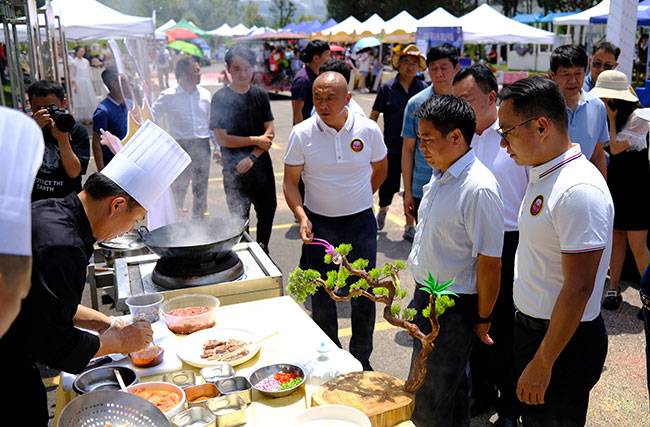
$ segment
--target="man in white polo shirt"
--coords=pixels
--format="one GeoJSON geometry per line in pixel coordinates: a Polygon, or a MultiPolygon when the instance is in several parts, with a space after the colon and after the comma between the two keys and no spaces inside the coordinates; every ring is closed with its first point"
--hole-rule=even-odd
{"type": "Polygon", "coordinates": [[[501,271],[500,291],[494,310],[490,333],[496,343],[490,347],[476,342],[470,360],[472,379],[472,392],[471,409],[472,415],[477,415],[494,402],[499,418],[496,427],[516,427],[519,414],[519,403],[516,396],[516,379],[514,366],[513,339],[514,315],[512,289],[515,255],[518,242],[518,228],[517,219],[519,210],[528,182],[528,175],[526,167],[517,165],[500,144],[501,138],[497,131],[498,125],[498,110],[496,105],[498,88],[496,78],[487,66],[480,64],[475,64],[460,71],[453,79],[453,94],[467,101],[472,107],[476,115],[476,129],[471,144],[476,153],[476,157],[493,173],[501,189],[504,208],[504,238],[501,271]],[[498,399],[494,401],[497,386],[500,393],[498,399]]]}
{"type": "MultiPolygon", "coordinates": [[[[415,309],[419,311],[414,320],[423,333],[431,333],[431,321],[420,314],[429,304],[428,295],[420,287],[430,273],[442,282],[456,278],[449,289],[457,294],[454,307],[450,308],[439,318],[440,330],[433,349],[426,362],[427,372],[422,386],[415,395],[415,410],[411,419],[417,426],[470,426],[469,393],[470,382],[466,370],[475,334],[486,344],[493,344],[488,332],[493,308],[499,292],[500,259],[503,243],[503,206],[497,181],[492,173],[478,160],[469,144],[474,134],[476,124],[474,112],[468,103],[452,95],[434,95],[424,102],[414,113],[418,120],[418,136],[424,157],[433,169],[432,179],[424,188],[424,194],[418,213],[418,221],[413,245],[409,258],[409,267],[417,284],[414,296],[415,309]]],[[[420,340],[414,340],[413,358],[421,350],[420,340]]]]}
{"type": "MultiPolygon", "coordinates": [[[[352,114],[346,107],[351,97],[344,76],[335,72],[325,72],[316,79],[313,86],[313,100],[317,114],[296,125],[291,132],[285,157],[284,194],[290,208],[300,223],[300,235],[303,243],[300,268],[309,268],[319,271],[323,277],[333,267],[324,263],[324,252],[321,246],[309,245],[313,238],[323,239],[336,246],[342,243],[349,243],[353,246],[348,258],[352,261],[360,257],[369,260],[368,268],[374,268],[376,262],[377,240],[377,224],[372,211],[373,195],[385,179],[387,172],[386,149],[381,131],[374,121],[352,114]],[[298,187],[301,176],[305,184],[305,196],[304,205],[298,187]]],[[[369,360],[372,349],[372,340],[375,318],[375,303],[365,298],[356,298],[351,301],[352,311],[352,336],[350,342],[350,352],[362,363],[364,370],[372,370],[369,360]]],[[[322,288],[312,298],[312,318],[339,347],[336,304],[322,288]]]]}
{"type": "Polygon", "coordinates": [[[524,404],[522,410],[524,426],[581,426],[585,424],[590,390],[599,379],[607,352],[607,337],[600,311],[600,299],[610,257],[614,210],[607,184],[598,170],[582,153],[579,145],[571,143],[568,132],[568,114],[561,88],[549,79],[535,77],[521,80],[502,90],[498,97],[503,101],[498,112],[502,144],[517,164],[530,166],[530,181],[519,214],[520,239],[515,264],[514,302],[516,307],[515,360],[518,376],[517,395],[524,404]]]}

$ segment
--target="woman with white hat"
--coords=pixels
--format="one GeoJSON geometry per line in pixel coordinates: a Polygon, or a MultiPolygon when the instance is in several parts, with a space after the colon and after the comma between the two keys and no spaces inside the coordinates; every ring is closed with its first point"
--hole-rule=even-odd
{"type": "Polygon", "coordinates": [[[610,158],[607,170],[608,184],[614,202],[615,210],[613,244],[610,265],[610,282],[608,291],[602,305],[604,309],[614,310],[618,308],[622,300],[619,282],[625,258],[627,241],[632,251],[639,272],[641,276],[650,262],[650,252],[647,246],[647,236],[650,225],[650,173],[648,158],[647,136],[649,131],[650,109],[642,108],[637,97],[628,83],[627,77],[621,71],[609,70],[600,74],[594,88],[589,93],[602,99],[606,105],[610,132],[609,150],[610,158]]]}

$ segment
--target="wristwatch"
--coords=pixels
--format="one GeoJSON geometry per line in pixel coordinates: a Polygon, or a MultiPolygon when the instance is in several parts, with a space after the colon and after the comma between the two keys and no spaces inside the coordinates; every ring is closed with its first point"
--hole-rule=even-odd
{"type": "Polygon", "coordinates": [[[492,314],[491,314],[487,317],[480,317],[477,313],[477,315],[474,321],[475,324],[481,324],[490,323],[492,320],[492,314]]]}
{"type": "Polygon", "coordinates": [[[248,154],[250,155],[248,156],[253,162],[254,163],[256,162],[257,158],[254,154],[250,153],[252,154],[248,154]]]}

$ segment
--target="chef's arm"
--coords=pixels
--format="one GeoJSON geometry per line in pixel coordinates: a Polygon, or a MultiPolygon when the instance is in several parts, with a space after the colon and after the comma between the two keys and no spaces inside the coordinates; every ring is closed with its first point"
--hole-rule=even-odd
{"type": "Polygon", "coordinates": [[[386,178],[388,168],[387,157],[383,157],[385,158],[377,162],[371,163],[372,172],[371,173],[371,183],[373,194],[377,191],[386,178]]]}
{"type": "Polygon", "coordinates": [[[97,131],[93,131],[92,150],[98,173],[105,167],[103,156],[103,152],[101,146],[101,134],[97,131]]]}
{"type": "Polygon", "coordinates": [[[77,308],[73,321],[74,327],[95,331],[101,334],[111,326],[111,318],[108,316],[98,311],[80,304],[77,308]]]}
{"type": "Polygon", "coordinates": [[[272,143],[270,138],[266,134],[259,136],[237,136],[228,134],[227,130],[215,128],[214,131],[216,141],[221,147],[234,148],[240,148],[254,146],[261,148],[263,150],[268,150],[272,143]]]}
{"type": "Polygon", "coordinates": [[[597,143],[591,158],[590,160],[598,169],[601,173],[606,180],[607,178],[607,165],[606,156],[603,148],[604,144],[602,143],[597,143]]]}
{"type": "Polygon", "coordinates": [[[120,328],[112,328],[99,336],[100,342],[100,347],[94,357],[102,356],[107,354],[120,353],[127,353],[137,351],[146,348],[153,340],[153,331],[150,323],[139,321],[120,328]]]}

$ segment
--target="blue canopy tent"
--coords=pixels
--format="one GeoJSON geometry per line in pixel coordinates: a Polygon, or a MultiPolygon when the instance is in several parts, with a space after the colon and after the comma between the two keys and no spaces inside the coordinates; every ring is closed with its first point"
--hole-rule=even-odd
{"type": "Polygon", "coordinates": [[[512,19],[521,23],[528,24],[538,23],[542,21],[540,21],[543,17],[543,13],[535,14],[524,14],[516,13],[514,17],[512,19]]]}
{"type": "Polygon", "coordinates": [[[330,18],[324,23],[319,27],[315,28],[316,29],[312,30],[313,33],[317,33],[332,27],[338,24],[338,22],[332,18],[330,18]]]}
{"type": "Polygon", "coordinates": [[[290,23],[284,27],[280,29],[278,30],[280,31],[294,31],[295,27],[299,25],[300,24],[294,23],[296,22],[292,22],[290,23]]]}
{"type": "Polygon", "coordinates": [[[549,12],[545,17],[541,18],[539,22],[544,23],[549,23],[553,24],[554,17],[555,18],[573,15],[578,13],[581,11],[577,10],[573,12],[549,12]]]}
{"type": "MultiPolygon", "coordinates": [[[[637,26],[650,26],[650,0],[645,0],[639,3],[637,15],[637,26]]],[[[645,73],[646,83],[645,87],[636,89],[636,92],[639,99],[644,106],[650,106],[650,89],[648,86],[648,71],[649,63],[646,59],[646,71],[645,73]]],[[[592,17],[589,19],[590,26],[589,31],[591,31],[591,24],[607,24],[608,14],[592,17]]]]}

